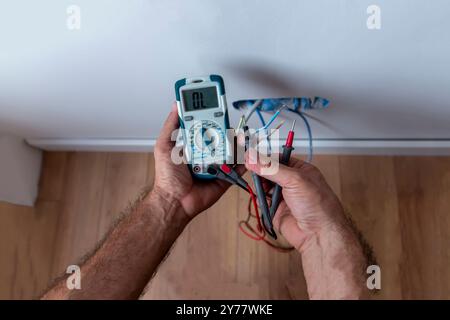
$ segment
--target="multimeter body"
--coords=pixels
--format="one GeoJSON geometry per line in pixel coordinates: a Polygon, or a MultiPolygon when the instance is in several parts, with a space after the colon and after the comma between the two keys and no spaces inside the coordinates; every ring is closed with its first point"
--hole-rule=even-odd
{"type": "Polygon", "coordinates": [[[233,156],[230,143],[227,134],[227,129],[230,129],[228,113],[225,92],[224,82],[221,76],[217,75],[210,75],[208,76],[180,79],[175,83],[176,99],[180,124],[184,145],[184,153],[189,166],[194,176],[203,179],[211,179],[215,177],[207,172],[208,166],[215,164],[230,163],[233,156]]]}

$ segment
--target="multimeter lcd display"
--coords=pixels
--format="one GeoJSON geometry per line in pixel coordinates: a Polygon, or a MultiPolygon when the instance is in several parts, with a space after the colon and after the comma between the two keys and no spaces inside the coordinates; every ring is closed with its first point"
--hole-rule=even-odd
{"type": "Polygon", "coordinates": [[[182,91],[183,99],[184,101],[185,111],[193,111],[205,109],[215,108],[219,107],[218,97],[217,90],[215,86],[211,87],[201,88],[190,90],[186,90],[182,91]]]}

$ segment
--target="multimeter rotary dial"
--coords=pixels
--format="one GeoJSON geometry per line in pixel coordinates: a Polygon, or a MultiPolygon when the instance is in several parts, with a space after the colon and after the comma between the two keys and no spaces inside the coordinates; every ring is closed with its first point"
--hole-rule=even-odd
{"type": "Polygon", "coordinates": [[[216,162],[216,160],[223,159],[225,152],[225,144],[224,146],[225,138],[224,133],[220,126],[216,122],[209,120],[201,120],[193,124],[189,131],[189,136],[190,144],[192,147],[192,155],[195,160],[201,160],[201,162],[216,162]]]}

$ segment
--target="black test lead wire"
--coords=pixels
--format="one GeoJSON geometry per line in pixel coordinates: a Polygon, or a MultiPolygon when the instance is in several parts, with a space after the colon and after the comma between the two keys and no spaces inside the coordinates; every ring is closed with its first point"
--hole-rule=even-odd
{"type": "MultiPolygon", "coordinates": [[[[280,163],[284,165],[288,165],[290,158],[291,154],[294,149],[292,146],[293,145],[294,135],[295,124],[296,120],[294,120],[291,129],[288,134],[285,144],[282,148],[283,148],[282,157],[281,155],[280,163]]],[[[270,210],[270,220],[272,221],[277,210],[281,199],[281,195],[282,187],[276,183],[274,190],[272,194],[272,202],[270,210]]]]}
{"type": "MultiPolygon", "coordinates": [[[[259,207],[261,211],[262,223],[265,230],[272,238],[277,239],[276,233],[273,228],[272,221],[270,218],[270,213],[266,197],[261,178],[255,173],[253,171],[251,174],[254,185],[259,207]]],[[[243,130],[244,128],[245,140],[245,151],[249,151],[249,144],[250,138],[249,133],[249,129],[247,125],[244,125],[243,130]]]]}

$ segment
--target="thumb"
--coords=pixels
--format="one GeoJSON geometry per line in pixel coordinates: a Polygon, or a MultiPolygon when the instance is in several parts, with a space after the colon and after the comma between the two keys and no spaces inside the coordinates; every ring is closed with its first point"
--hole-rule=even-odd
{"type": "Polygon", "coordinates": [[[293,183],[298,182],[300,175],[299,168],[293,168],[279,163],[277,172],[271,172],[274,171],[269,169],[270,173],[266,173],[268,171],[263,169],[268,167],[266,165],[261,163],[261,160],[256,161],[250,158],[252,156],[247,153],[245,160],[245,165],[247,169],[266,179],[278,184],[282,187],[287,187],[293,183]]]}

